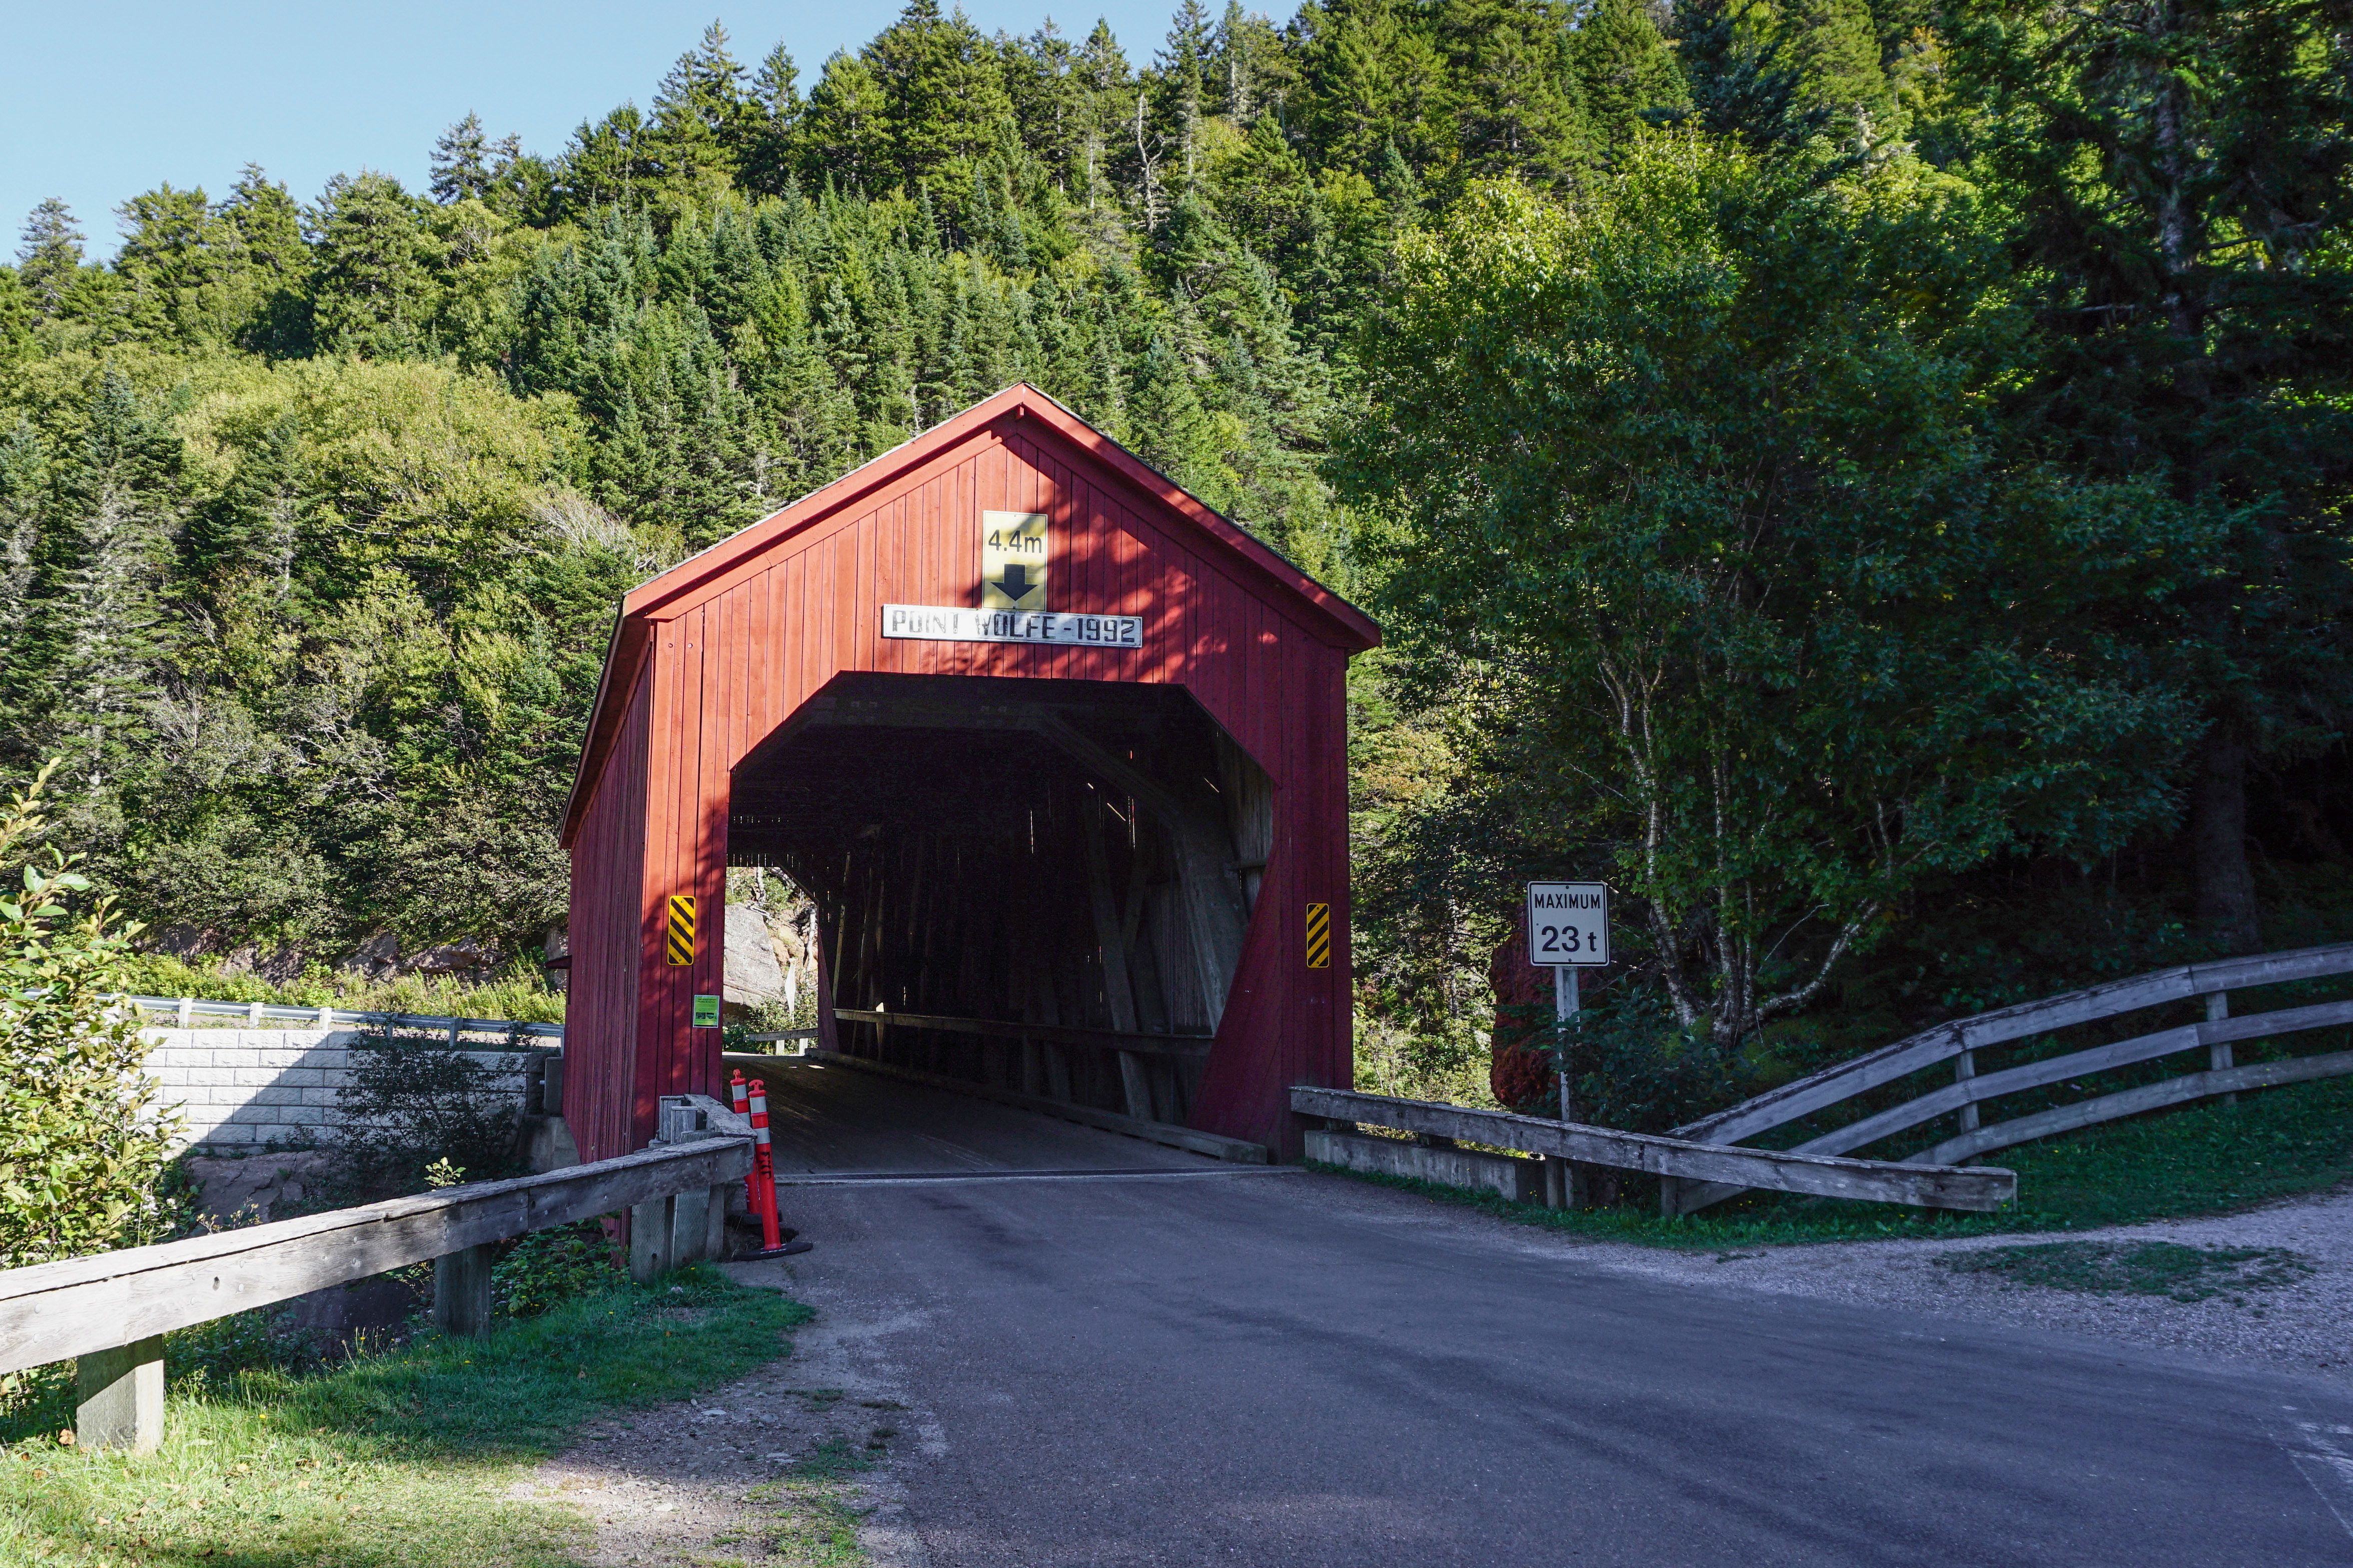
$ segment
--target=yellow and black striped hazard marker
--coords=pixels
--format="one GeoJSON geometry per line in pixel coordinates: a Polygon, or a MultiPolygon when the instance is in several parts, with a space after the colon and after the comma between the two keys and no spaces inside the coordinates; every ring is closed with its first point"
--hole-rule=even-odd
{"type": "Polygon", "coordinates": [[[1330,962],[1331,938],[1330,928],[1331,906],[1324,902],[1311,902],[1306,906],[1305,931],[1306,966],[1311,969],[1328,968],[1330,962]]]}
{"type": "Polygon", "coordinates": [[[696,898],[691,895],[671,895],[669,900],[668,926],[666,950],[668,966],[690,966],[694,960],[696,939],[696,898]]]}

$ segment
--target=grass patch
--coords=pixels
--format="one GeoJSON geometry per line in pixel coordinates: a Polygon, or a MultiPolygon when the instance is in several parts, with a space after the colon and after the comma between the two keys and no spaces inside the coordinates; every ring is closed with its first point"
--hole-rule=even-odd
{"type": "Polygon", "coordinates": [[[2302,1255],[2285,1248],[2205,1247],[2160,1241],[2118,1244],[2077,1240],[1971,1250],[1941,1255],[1933,1261],[1952,1272],[1990,1274],[2010,1284],[2094,1293],[2162,1296],[2185,1304],[2226,1296],[2243,1305],[2246,1292],[2292,1286],[2313,1272],[2312,1263],[2302,1255]]]}
{"type": "Polygon", "coordinates": [[[256,1568],[467,1568],[495,1560],[505,1568],[554,1568],[574,1563],[586,1526],[575,1513],[502,1495],[520,1470],[563,1449],[584,1421],[612,1410],[652,1405],[732,1380],[790,1349],[783,1331],[808,1319],[807,1310],[772,1292],[738,1286],[713,1268],[692,1268],[645,1286],[628,1285],[565,1302],[478,1342],[430,1336],[311,1375],[248,1369],[224,1380],[181,1378],[168,1406],[164,1447],[153,1457],[81,1451],[56,1440],[71,1417],[69,1368],[22,1392],[0,1430],[0,1562],[32,1568],[58,1564],[180,1568],[198,1562],[256,1568]]]}
{"type": "Polygon", "coordinates": [[[1841,1240],[1955,1237],[2010,1232],[2057,1231],[2232,1212],[2280,1197],[2326,1190],[2353,1179],[2353,1079],[2337,1078],[2243,1094],[2236,1106],[2217,1103],[2088,1129],[2061,1139],[2005,1151],[1989,1158],[2019,1173],[2019,1197],[2012,1208],[1990,1215],[1966,1215],[1788,1194],[1751,1194],[1690,1216],[1664,1219],[1650,1207],[1563,1212],[1417,1180],[1317,1167],[1564,1232],[1634,1244],[1707,1249],[1841,1240]]]}
{"type": "Polygon", "coordinates": [[[764,1484],[746,1494],[746,1500],[773,1515],[761,1528],[767,1561],[795,1568],[850,1568],[869,1561],[859,1541],[859,1527],[869,1510],[861,1502],[855,1478],[875,1468],[886,1456],[897,1428],[886,1425],[874,1426],[862,1442],[842,1434],[828,1436],[797,1460],[777,1481],[764,1484]]]}

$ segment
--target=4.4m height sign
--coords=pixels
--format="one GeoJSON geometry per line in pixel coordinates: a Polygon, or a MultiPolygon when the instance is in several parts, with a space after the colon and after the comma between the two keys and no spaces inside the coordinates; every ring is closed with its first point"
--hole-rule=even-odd
{"type": "Polygon", "coordinates": [[[1529,960],[1534,966],[1546,968],[1601,966],[1609,963],[1609,937],[1607,886],[1598,882],[1533,882],[1527,885],[1526,911],[1529,960]]]}

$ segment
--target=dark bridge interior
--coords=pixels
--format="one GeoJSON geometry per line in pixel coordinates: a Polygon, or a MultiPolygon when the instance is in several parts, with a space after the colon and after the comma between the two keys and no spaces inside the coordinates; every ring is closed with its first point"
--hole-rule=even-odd
{"type": "Polygon", "coordinates": [[[1271,789],[1263,773],[1180,688],[1127,683],[854,674],[839,677],[734,770],[729,819],[729,862],[776,868],[818,904],[826,981],[843,1051],[902,1067],[1169,1123],[1186,1121],[1231,983],[1271,839],[1271,789]]]}

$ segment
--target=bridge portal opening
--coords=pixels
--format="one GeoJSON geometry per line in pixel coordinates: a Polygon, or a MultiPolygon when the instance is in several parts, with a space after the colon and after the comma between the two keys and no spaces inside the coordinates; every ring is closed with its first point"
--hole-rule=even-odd
{"type": "Polygon", "coordinates": [[[1183,689],[1098,681],[850,673],[839,676],[733,770],[728,816],[729,864],[769,868],[790,878],[819,909],[819,1036],[824,1047],[897,1067],[1167,1123],[1187,1121],[1235,974],[1273,839],[1273,790],[1266,773],[1183,689]]]}

